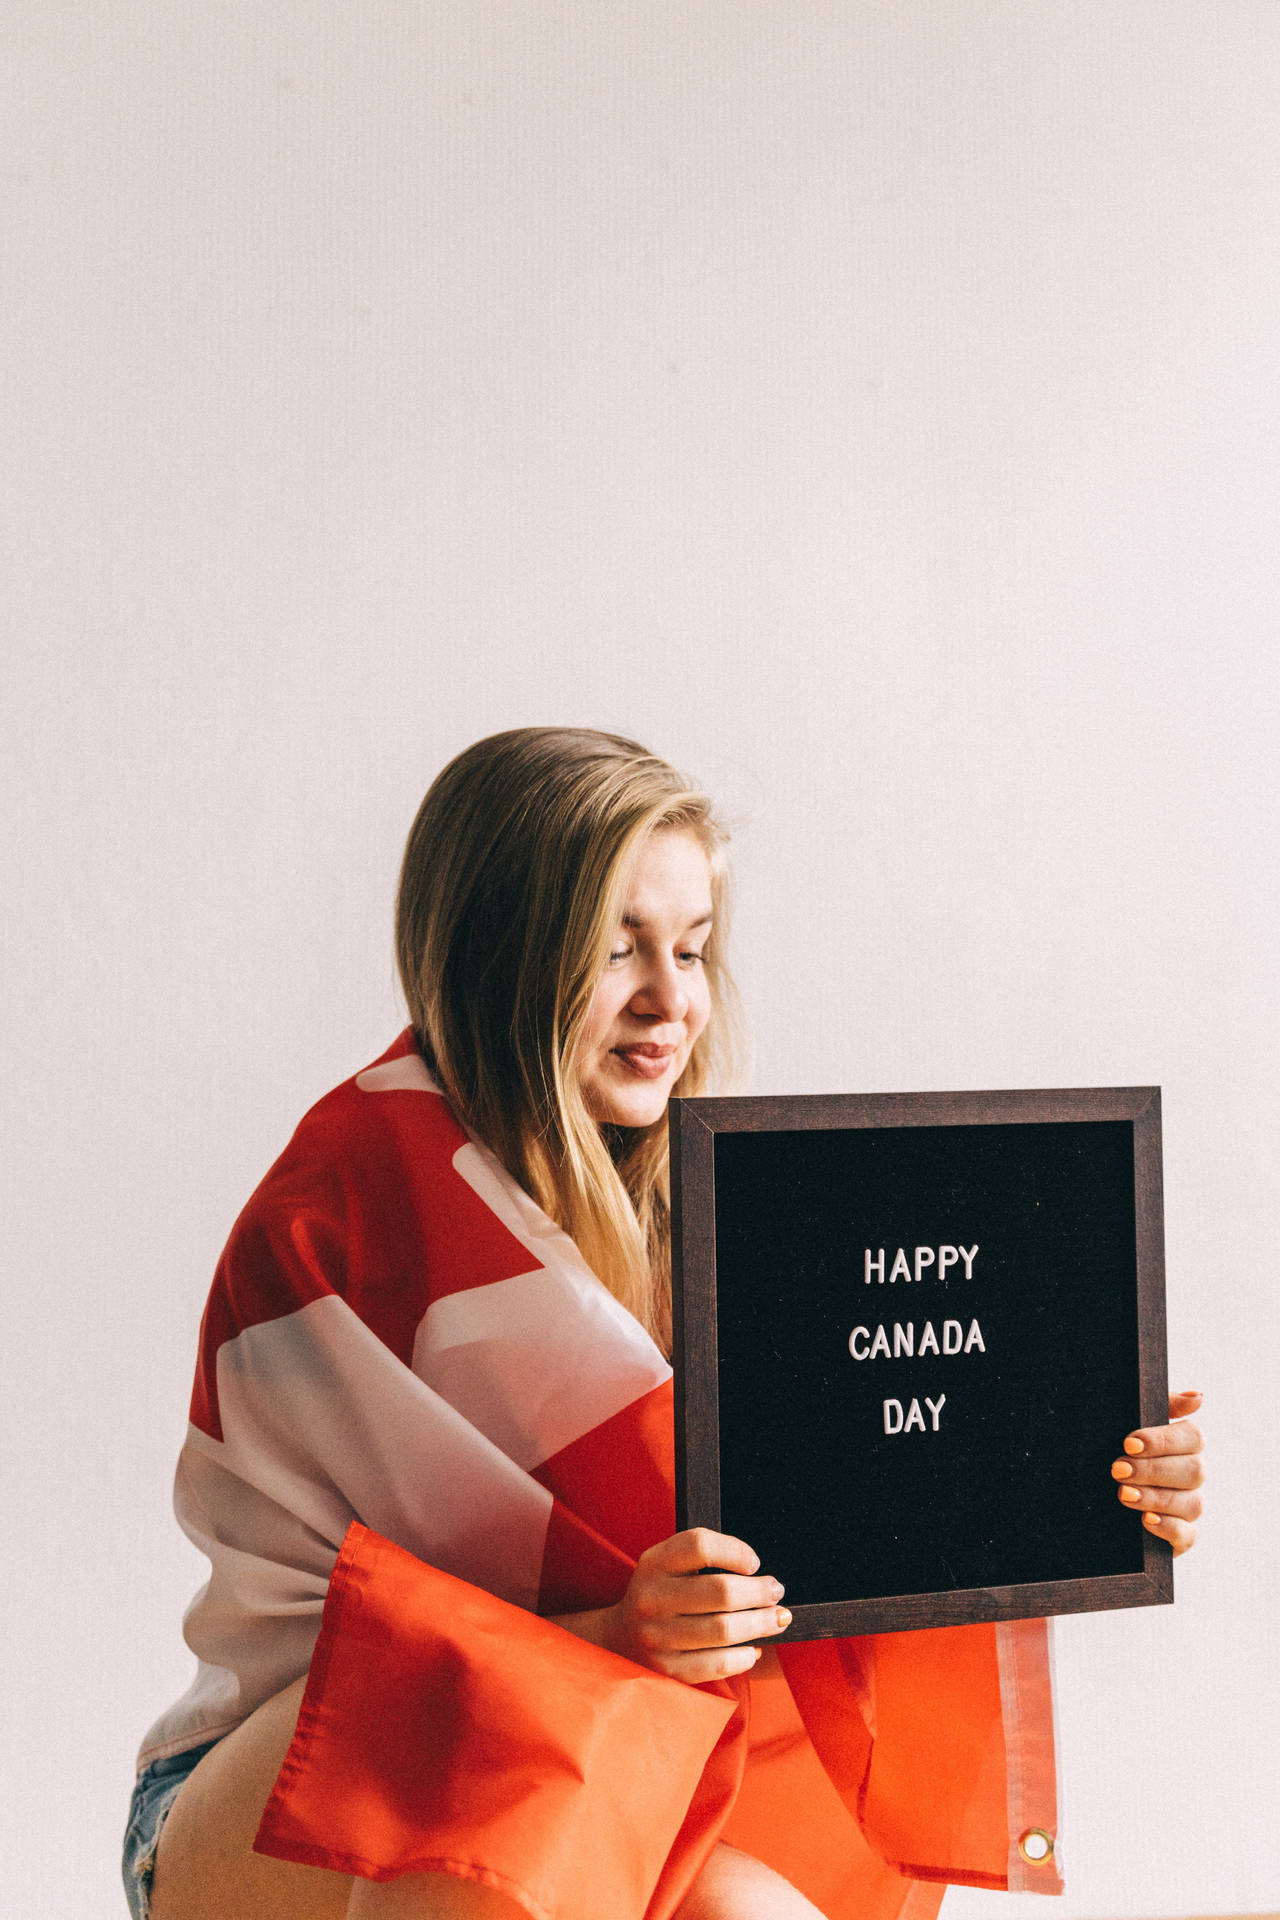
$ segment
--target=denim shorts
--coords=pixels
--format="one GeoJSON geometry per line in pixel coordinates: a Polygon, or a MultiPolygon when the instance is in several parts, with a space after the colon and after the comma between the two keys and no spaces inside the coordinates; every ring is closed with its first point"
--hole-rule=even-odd
{"type": "Polygon", "coordinates": [[[148,1920],[152,1879],[161,1829],[180,1787],[215,1742],[209,1742],[152,1763],[139,1775],[134,1789],[124,1843],[122,1868],[126,1897],[132,1920],[148,1920]]]}

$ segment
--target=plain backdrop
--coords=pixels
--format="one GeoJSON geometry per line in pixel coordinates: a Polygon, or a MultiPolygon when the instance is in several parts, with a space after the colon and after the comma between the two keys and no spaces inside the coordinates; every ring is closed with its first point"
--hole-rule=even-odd
{"type": "MultiPolygon", "coordinates": [[[[168,1513],[201,1305],[226,1230],[307,1103],[385,1048],[402,1023],[389,940],[396,863],[421,791],[455,750],[498,727],[559,721],[627,731],[710,783],[736,824],[738,968],[757,1034],[759,1092],[1159,1083],[1164,1087],[1171,1382],[1205,1390],[1212,1506],[1171,1608],[1066,1619],[1059,1630],[1068,1920],[1277,1908],[1275,1394],[1277,501],[1280,496],[1280,11],[1272,0],[468,0],[10,0],[0,17],[0,251],[5,671],[4,1430],[3,1913],[17,1920],[121,1920],[116,1861],[137,1740],[191,1672],[178,1622],[205,1568],[168,1513]]],[[[1031,1898],[949,1892],[946,1920],[1010,1920],[1031,1898]]]]}

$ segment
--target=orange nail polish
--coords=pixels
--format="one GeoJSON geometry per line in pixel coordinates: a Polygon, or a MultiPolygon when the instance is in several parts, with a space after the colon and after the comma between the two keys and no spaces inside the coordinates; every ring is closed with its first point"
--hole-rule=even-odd
{"type": "Polygon", "coordinates": [[[1135,1470],[1128,1461],[1118,1461],[1113,1464],[1111,1471],[1114,1478],[1118,1480],[1124,1480],[1130,1478],[1135,1470]]]}
{"type": "Polygon", "coordinates": [[[1161,1523],[1161,1516],[1149,1513],[1143,1516],[1145,1524],[1152,1528],[1158,1528],[1161,1523]]]}
{"type": "Polygon", "coordinates": [[[1132,1455],[1144,1452],[1144,1443],[1134,1436],[1127,1437],[1123,1444],[1125,1452],[1132,1455]]]}
{"type": "Polygon", "coordinates": [[[1137,1489],[1129,1487],[1123,1487],[1119,1489],[1119,1499],[1131,1505],[1139,1504],[1142,1496],[1137,1489]]]}
{"type": "Polygon", "coordinates": [[[791,1611],[785,1607],[778,1607],[776,1613],[779,1629],[784,1630],[790,1625],[792,1618],[791,1611]]]}

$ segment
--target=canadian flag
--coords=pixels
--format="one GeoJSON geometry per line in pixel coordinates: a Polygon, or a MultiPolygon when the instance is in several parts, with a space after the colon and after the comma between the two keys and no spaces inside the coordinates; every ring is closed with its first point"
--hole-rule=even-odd
{"type": "Polygon", "coordinates": [[[406,1031],[380,1060],[313,1107],[238,1219],[217,1270],[204,1317],[189,1426],[174,1485],[177,1518],[212,1566],[183,1623],[199,1664],[192,1688],[147,1735],[139,1764],[219,1736],[304,1672],[310,1674],[296,1734],[255,1844],[279,1857],[377,1878],[442,1868],[501,1888],[540,1920],[665,1920],[720,1837],[768,1859],[834,1918],[928,1920],[947,1881],[1059,1891],[1056,1855],[1036,1864],[1017,1843],[1028,1830],[1054,1832],[1052,1722],[1045,1622],[784,1646],[767,1676],[694,1689],[592,1647],[541,1616],[611,1603],[623,1593],[639,1553],[674,1532],[671,1370],[655,1343],[587,1268],[575,1246],[454,1117],[406,1031]]]}

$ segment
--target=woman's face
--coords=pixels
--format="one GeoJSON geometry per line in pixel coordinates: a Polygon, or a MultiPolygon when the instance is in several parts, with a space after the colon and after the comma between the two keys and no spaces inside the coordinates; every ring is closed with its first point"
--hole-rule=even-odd
{"type": "Polygon", "coordinates": [[[710,1014],[709,984],[702,957],[711,929],[712,902],[709,863],[697,836],[685,829],[654,830],[641,845],[630,876],[624,913],[593,997],[586,1026],[581,1083],[589,1111],[597,1121],[643,1128],[662,1118],[671,1090],[710,1014]]]}

